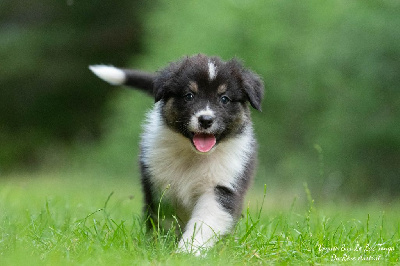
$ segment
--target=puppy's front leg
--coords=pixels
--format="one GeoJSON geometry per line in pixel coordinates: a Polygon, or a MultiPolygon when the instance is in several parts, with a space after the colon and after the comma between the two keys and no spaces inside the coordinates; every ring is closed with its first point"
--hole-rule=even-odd
{"type": "Polygon", "coordinates": [[[201,250],[212,247],[218,239],[218,236],[227,234],[231,229],[234,224],[233,217],[221,205],[217,200],[216,194],[212,191],[201,195],[195,206],[190,219],[187,224],[184,232],[178,246],[178,251],[192,253],[199,256],[201,250]]]}

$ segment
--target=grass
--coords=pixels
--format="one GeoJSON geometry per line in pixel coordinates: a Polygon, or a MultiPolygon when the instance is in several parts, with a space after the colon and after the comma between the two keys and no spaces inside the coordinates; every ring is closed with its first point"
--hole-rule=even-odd
{"type": "Polygon", "coordinates": [[[107,265],[112,264],[125,265],[148,264],[187,265],[187,263],[232,265],[278,263],[303,264],[334,264],[348,261],[353,262],[373,261],[374,262],[398,264],[400,255],[400,219],[399,204],[383,205],[372,203],[361,205],[344,205],[336,206],[330,203],[315,203],[306,185],[299,197],[294,196],[289,205],[274,207],[273,200],[282,196],[279,192],[275,194],[267,189],[265,193],[253,190],[247,201],[247,207],[233,234],[226,237],[217,243],[216,247],[200,258],[175,252],[177,238],[170,232],[147,234],[140,215],[141,205],[141,195],[138,180],[126,178],[115,179],[108,177],[91,174],[59,174],[53,174],[10,176],[0,181],[0,265],[107,265]],[[306,199],[306,204],[302,204],[302,198],[306,199]]]}

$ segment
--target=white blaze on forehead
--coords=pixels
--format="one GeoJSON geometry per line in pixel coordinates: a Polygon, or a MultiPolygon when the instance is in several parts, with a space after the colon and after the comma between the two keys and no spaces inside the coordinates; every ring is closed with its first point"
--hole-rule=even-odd
{"type": "Polygon", "coordinates": [[[208,68],[209,78],[210,80],[214,80],[217,74],[217,68],[215,64],[216,63],[214,63],[210,61],[208,63],[208,68]]]}

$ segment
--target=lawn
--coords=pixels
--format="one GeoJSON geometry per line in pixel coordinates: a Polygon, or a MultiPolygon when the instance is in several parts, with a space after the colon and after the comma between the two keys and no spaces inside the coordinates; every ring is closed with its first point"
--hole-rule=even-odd
{"type": "Polygon", "coordinates": [[[359,204],[336,204],[325,202],[315,202],[306,185],[301,190],[301,194],[297,195],[286,193],[286,201],[281,200],[283,193],[253,187],[246,201],[246,207],[234,233],[220,240],[215,247],[199,258],[175,252],[177,238],[170,232],[147,233],[141,217],[141,194],[138,178],[110,177],[105,174],[83,173],[76,174],[66,173],[47,173],[32,175],[11,175],[0,179],[0,265],[138,265],[149,264],[186,265],[190,263],[233,265],[274,263],[310,264],[372,261],[382,263],[399,263],[400,251],[400,203],[382,204],[374,202],[359,204]]]}

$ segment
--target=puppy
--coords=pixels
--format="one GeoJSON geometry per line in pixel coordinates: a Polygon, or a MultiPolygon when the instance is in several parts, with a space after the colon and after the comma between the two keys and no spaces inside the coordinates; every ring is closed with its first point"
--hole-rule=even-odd
{"type": "Polygon", "coordinates": [[[123,70],[110,66],[98,65],[89,67],[100,78],[114,85],[129,85],[144,91],[155,98],[154,108],[148,113],[142,134],[140,160],[142,188],[144,193],[145,211],[149,227],[166,226],[172,221],[184,230],[178,245],[178,250],[199,255],[202,249],[211,248],[219,237],[230,232],[240,216],[245,194],[253,177],[256,158],[256,146],[248,102],[255,109],[260,110],[264,87],[260,78],[254,73],[246,69],[235,59],[225,62],[217,57],[209,57],[200,54],[190,57],[186,57],[169,65],[164,69],[154,74],[132,70],[123,70]]]}

